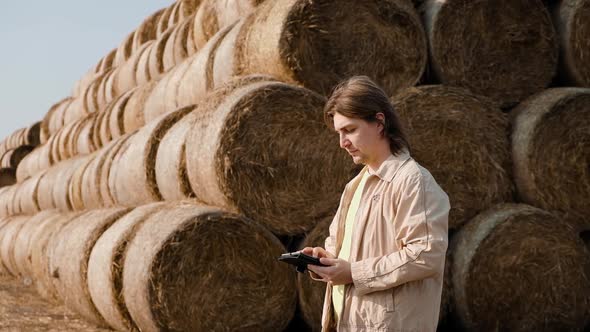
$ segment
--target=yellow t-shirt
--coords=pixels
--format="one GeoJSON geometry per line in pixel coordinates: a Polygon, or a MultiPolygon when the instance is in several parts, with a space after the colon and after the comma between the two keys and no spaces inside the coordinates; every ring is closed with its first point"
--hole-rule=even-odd
{"type": "MultiPolygon", "coordinates": [[[[344,236],[342,246],[339,253],[338,258],[349,261],[351,245],[351,236],[354,226],[354,222],[358,209],[364,187],[369,174],[368,170],[366,170],[362,177],[351,201],[346,218],[344,236]]],[[[334,316],[337,322],[344,305],[344,295],[345,285],[335,285],[332,289],[332,300],[334,308],[334,316]]]]}

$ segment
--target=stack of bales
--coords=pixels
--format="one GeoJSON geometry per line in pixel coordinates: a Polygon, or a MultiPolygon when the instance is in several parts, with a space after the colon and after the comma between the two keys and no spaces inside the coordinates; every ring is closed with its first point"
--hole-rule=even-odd
{"type": "Polygon", "coordinates": [[[40,295],[51,301],[61,301],[92,322],[120,330],[219,330],[284,330],[297,311],[311,330],[319,330],[325,286],[276,262],[279,253],[305,246],[323,246],[343,186],[358,170],[338,147],[337,137],[322,124],[322,108],[331,89],[341,79],[360,73],[369,76],[385,89],[407,130],[413,157],[430,171],[451,199],[449,246],[441,311],[441,328],[476,330],[583,330],[590,316],[590,252],[583,238],[588,226],[590,191],[590,69],[583,57],[590,49],[589,0],[563,0],[544,4],[541,0],[437,1],[381,0],[179,1],[151,16],[77,83],[72,95],[53,106],[40,124],[40,145],[17,165],[17,184],[0,188],[0,270],[34,283],[40,295]],[[293,242],[305,236],[303,243],[286,247],[276,237],[293,242]],[[257,309],[244,313],[244,307],[257,309]]]}
{"type": "Polygon", "coordinates": [[[23,128],[17,130],[0,142],[0,188],[6,186],[16,184],[16,169],[25,156],[29,154],[32,150],[40,144],[40,122],[37,122],[30,126],[23,128]]]}

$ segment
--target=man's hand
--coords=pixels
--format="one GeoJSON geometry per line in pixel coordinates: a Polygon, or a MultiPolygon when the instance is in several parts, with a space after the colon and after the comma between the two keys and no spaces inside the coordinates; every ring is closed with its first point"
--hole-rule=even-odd
{"type": "Polygon", "coordinates": [[[320,258],[321,263],[328,266],[325,267],[313,265],[308,265],[308,269],[320,277],[322,278],[318,280],[331,283],[333,285],[339,285],[353,283],[351,271],[351,267],[349,262],[345,260],[337,258],[320,258]]]}
{"type": "MultiPolygon", "coordinates": [[[[306,247],[299,252],[301,252],[307,255],[320,258],[320,260],[323,258],[336,258],[335,256],[321,247],[306,247]]],[[[308,265],[308,269],[310,276],[313,280],[326,282],[322,277],[315,273],[310,270],[309,267],[313,265],[308,265]]]]}

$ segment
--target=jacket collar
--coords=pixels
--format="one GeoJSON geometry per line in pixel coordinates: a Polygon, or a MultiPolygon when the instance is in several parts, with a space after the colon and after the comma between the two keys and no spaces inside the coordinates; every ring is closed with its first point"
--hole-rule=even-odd
{"type": "Polygon", "coordinates": [[[396,155],[390,155],[380,166],[376,172],[370,172],[370,168],[365,167],[367,171],[377,176],[382,180],[389,182],[391,182],[399,169],[411,157],[407,149],[403,149],[396,155]]]}

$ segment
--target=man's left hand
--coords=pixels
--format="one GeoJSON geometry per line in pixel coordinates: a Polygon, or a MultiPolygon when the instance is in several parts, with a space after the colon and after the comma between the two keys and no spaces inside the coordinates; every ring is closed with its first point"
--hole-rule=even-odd
{"type": "Polygon", "coordinates": [[[320,262],[325,265],[328,265],[324,267],[315,265],[308,265],[308,269],[320,276],[324,282],[329,282],[333,285],[349,284],[353,282],[352,277],[350,263],[346,260],[335,258],[325,258],[320,258],[320,262]]]}

